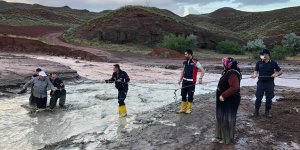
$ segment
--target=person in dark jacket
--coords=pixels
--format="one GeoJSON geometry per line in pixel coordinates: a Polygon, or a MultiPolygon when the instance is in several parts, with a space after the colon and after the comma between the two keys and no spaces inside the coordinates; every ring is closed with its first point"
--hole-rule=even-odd
{"type": "Polygon", "coordinates": [[[125,100],[127,95],[128,89],[128,83],[130,80],[130,79],[127,73],[124,71],[120,69],[120,65],[119,64],[115,64],[113,70],[114,71],[111,78],[109,80],[105,80],[106,83],[115,83],[115,87],[117,88],[118,92],[118,97],[119,109],[119,113],[120,117],[125,117],[127,114],[126,106],[125,104],[125,100]]]}
{"type": "Polygon", "coordinates": [[[257,87],[256,91],[256,95],[255,110],[252,116],[255,117],[259,116],[259,111],[264,94],[266,95],[266,99],[265,112],[266,117],[272,117],[272,115],[270,111],[271,110],[272,100],[274,97],[274,88],[275,86],[274,79],[279,76],[283,73],[281,69],[278,65],[276,61],[270,59],[270,51],[267,49],[263,49],[261,53],[260,54],[261,60],[257,62],[254,73],[253,73],[251,77],[254,78],[258,77],[257,87]]]}
{"type": "Polygon", "coordinates": [[[199,84],[202,84],[202,80],[205,73],[205,71],[204,69],[198,60],[193,57],[193,52],[190,48],[185,51],[185,55],[186,59],[183,63],[183,66],[184,68],[182,72],[178,83],[179,83],[179,86],[182,82],[181,96],[182,96],[181,109],[176,112],[179,113],[183,113],[190,114],[192,110],[192,105],[194,97],[195,88],[197,80],[197,75],[199,71],[200,73],[199,84]]]}
{"type": "Polygon", "coordinates": [[[216,93],[216,130],[215,137],[212,141],[217,142],[228,144],[230,144],[234,142],[234,138],[236,122],[237,112],[240,102],[241,98],[240,93],[240,83],[242,76],[238,67],[238,65],[237,61],[230,57],[223,59],[224,70],[220,79],[218,85],[216,93]]]}
{"type": "Polygon", "coordinates": [[[59,99],[59,106],[62,108],[64,108],[66,98],[66,94],[65,85],[62,79],[57,77],[57,74],[55,73],[51,73],[50,76],[50,80],[54,87],[58,88],[57,89],[56,91],[51,91],[50,93],[51,97],[50,102],[50,109],[52,109],[56,107],[57,100],[59,99]]]}

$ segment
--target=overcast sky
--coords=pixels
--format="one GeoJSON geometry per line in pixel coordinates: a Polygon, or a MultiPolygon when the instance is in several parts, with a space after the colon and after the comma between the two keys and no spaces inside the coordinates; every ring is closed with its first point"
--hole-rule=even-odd
{"type": "Polygon", "coordinates": [[[35,3],[48,6],[65,6],[67,5],[73,8],[80,9],[87,9],[91,11],[95,11],[98,12],[103,10],[114,9],[127,5],[140,5],[157,7],[170,10],[179,15],[182,16],[189,14],[199,14],[208,13],[220,8],[225,7],[230,7],[241,10],[246,11],[265,11],[287,7],[300,6],[300,0],[3,0],[9,2],[17,2],[33,4],[35,3]]]}

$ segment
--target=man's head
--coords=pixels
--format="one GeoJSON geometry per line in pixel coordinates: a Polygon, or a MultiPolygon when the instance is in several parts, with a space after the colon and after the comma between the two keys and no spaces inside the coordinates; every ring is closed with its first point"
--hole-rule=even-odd
{"type": "Polygon", "coordinates": [[[55,73],[51,73],[50,75],[50,79],[53,81],[57,78],[57,74],[55,73]]]}
{"type": "Polygon", "coordinates": [[[35,72],[36,75],[40,74],[38,73],[42,71],[42,69],[41,68],[37,68],[35,72]]]}
{"type": "Polygon", "coordinates": [[[191,59],[193,56],[193,51],[191,49],[187,49],[186,51],[185,49],[185,55],[186,59],[191,59]]]}
{"type": "Polygon", "coordinates": [[[119,64],[115,64],[113,70],[115,72],[121,71],[120,70],[120,65],[119,64]]]}
{"type": "Polygon", "coordinates": [[[44,71],[40,71],[38,75],[39,75],[39,79],[41,80],[45,80],[47,76],[47,75],[44,71]]]}
{"type": "Polygon", "coordinates": [[[262,60],[266,60],[270,59],[270,50],[268,49],[263,49],[261,53],[260,52],[260,57],[262,60]]]}

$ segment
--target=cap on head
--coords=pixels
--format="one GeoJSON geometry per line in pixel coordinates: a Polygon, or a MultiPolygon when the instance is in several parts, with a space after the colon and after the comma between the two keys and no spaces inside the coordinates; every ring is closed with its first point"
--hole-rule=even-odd
{"type": "Polygon", "coordinates": [[[260,54],[262,55],[266,54],[270,55],[270,50],[265,48],[265,50],[264,48],[260,54]]]}
{"type": "Polygon", "coordinates": [[[120,69],[120,65],[118,64],[114,64],[116,65],[112,65],[115,67],[119,69],[120,69]]]}
{"type": "Polygon", "coordinates": [[[39,72],[43,70],[41,68],[37,68],[36,71],[37,72],[39,72]]]}
{"type": "Polygon", "coordinates": [[[44,71],[40,71],[38,75],[43,77],[47,77],[47,75],[44,71]]]}

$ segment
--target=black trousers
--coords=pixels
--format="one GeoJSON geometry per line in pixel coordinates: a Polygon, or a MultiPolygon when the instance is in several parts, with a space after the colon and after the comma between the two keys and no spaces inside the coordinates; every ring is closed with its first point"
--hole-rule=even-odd
{"type": "Polygon", "coordinates": [[[32,98],[36,101],[37,107],[38,108],[42,109],[46,108],[47,104],[47,97],[43,98],[40,98],[34,97],[32,98]]]}
{"type": "Polygon", "coordinates": [[[59,106],[63,107],[65,103],[66,97],[66,90],[64,89],[60,90],[56,90],[53,94],[52,91],[50,95],[51,95],[50,104],[50,109],[52,109],[56,107],[57,100],[59,99],[59,106]]]}
{"type": "Polygon", "coordinates": [[[273,99],[275,95],[274,94],[274,88],[275,86],[274,81],[264,82],[258,81],[257,83],[256,96],[256,100],[255,105],[256,109],[259,109],[261,105],[262,101],[262,99],[265,93],[266,99],[266,104],[265,106],[266,110],[270,110],[272,105],[272,99],[273,99]]]}
{"type": "Polygon", "coordinates": [[[121,106],[125,105],[125,100],[127,96],[128,89],[120,89],[122,90],[118,90],[118,100],[119,106],[121,106]]]}
{"type": "Polygon", "coordinates": [[[183,80],[182,84],[183,85],[181,86],[186,88],[182,88],[181,91],[182,101],[186,101],[188,100],[188,102],[193,102],[194,98],[195,87],[195,83],[194,83],[191,81],[189,81],[183,80]],[[188,95],[188,98],[187,97],[188,95]]]}

